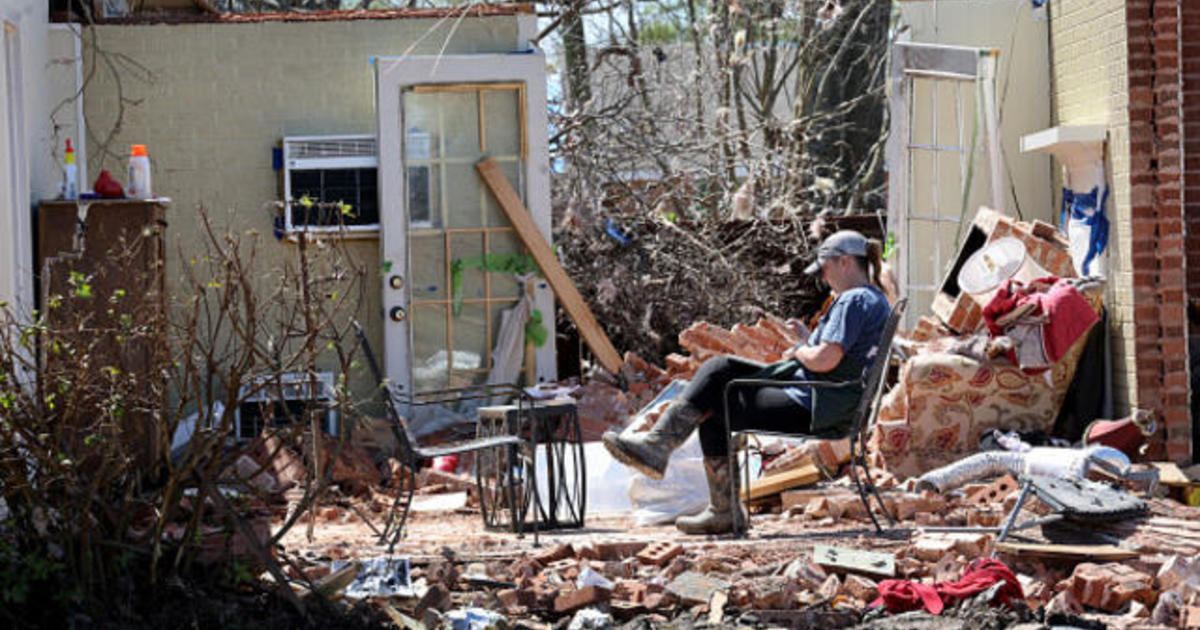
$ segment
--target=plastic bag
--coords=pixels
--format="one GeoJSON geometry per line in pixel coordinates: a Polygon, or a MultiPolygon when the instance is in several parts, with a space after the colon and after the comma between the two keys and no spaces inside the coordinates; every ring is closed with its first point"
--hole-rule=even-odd
{"type": "MultiPolygon", "coordinates": [[[[628,491],[636,526],[673,522],[678,516],[698,513],[708,506],[709,496],[703,462],[703,456],[697,433],[693,432],[685,442],[671,454],[663,480],[655,480],[635,471],[629,482],[628,491]]],[[[683,380],[674,380],[630,420],[623,433],[645,430],[673,399],[682,393],[688,382],[683,380]]]]}
{"type": "Polygon", "coordinates": [[[630,501],[634,510],[634,519],[637,526],[671,523],[679,516],[699,513],[709,505],[709,495],[703,460],[703,455],[697,434],[693,433],[670,457],[666,473],[662,480],[654,480],[640,473],[633,475],[629,487],[630,501]]]}

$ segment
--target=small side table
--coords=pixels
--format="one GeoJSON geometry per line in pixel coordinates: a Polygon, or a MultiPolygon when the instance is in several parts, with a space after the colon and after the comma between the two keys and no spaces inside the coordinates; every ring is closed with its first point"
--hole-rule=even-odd
{"type": "MultiPolygon", "coordinates": [[[[519,408],[515,405],[504,405],[478,408],[477,434],[482,437],[492,435],[511,434],[510,427],[519,426],[520,433],[532,442],[535,448],[544,447],[546,486],[538,488],[535,515],[540,529],[571,528],[583,528],[586,503],[586,471],[582,439],[577,409],[573,398],[538,401],[531,407],[519,408]]],[[[502,521],[507,511],[482,504],[486,526],[496,529],[515,529],[515,524],[502,521]]],[[[536,482],[536,470],[525,470],[525,479],[536,482]]],[[[531,491],[522,493],[527,506],[533,502],[531,491]]]]}

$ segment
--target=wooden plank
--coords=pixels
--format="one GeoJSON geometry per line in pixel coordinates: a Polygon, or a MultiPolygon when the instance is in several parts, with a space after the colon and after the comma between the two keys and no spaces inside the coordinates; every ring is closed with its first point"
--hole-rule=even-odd
{"type": "Polygon", "coordinates": [[[814,548],[813,555],[815,563],[826,568],[832,568],[855,573],[863,573],[876,576],[891,577],[895,576],[895,556],[891,554],[817,544],[814,548]]]}
{"type": "Polygon", "coordinates": [[[1155,462],[1151,464],[1159,471],[1159,483],[1163,485],[1174,487],[1187,487],[1200,485],[1200,480],[1190,476],[1176,464],[1172,462],[1155,462]]]}
{"type": "Polygon", "coordinates": [[[1007,541],[995,543],[995,549],[998,553],[1002,553],[1019,557],[1054,558],[1073,560],[1088,560],[1105,562],[1110,561],[1121,561],[1139,558],[1139,552],[1110,545],[1066,545],[1018,543],[1007,541]]]}
{"type": "Polygon", "coordinates": [[[542,271],[557,298],[579,329],[581,335],[606,370],[615,373],[619,371],[622,361],[619,354],[596,320],[593,314],[553,253],[548,243],[538,230],[530,214],[498,165],[490,158],[485,158],[476,164],[476,168],[542,271]]]}
{"type": "MultiPolygon", "coordinates": [[[[752,481],[748,490],[748,496],[750,500],[758,499],[779,493],[785,490],[796,487],[810,485],[822,479],[824,474],[815,466],[809,465],[758,478],[752,481]]],[[[744,501],[747,497],[747,491],[743,490],[742,495],[744,501]]]]}

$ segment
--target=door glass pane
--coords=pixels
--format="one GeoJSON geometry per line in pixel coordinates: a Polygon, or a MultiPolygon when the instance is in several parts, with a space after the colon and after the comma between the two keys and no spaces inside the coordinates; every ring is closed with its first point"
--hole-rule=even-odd
{"type": "Polygon", "coordinates": [[[521,127],[519,119],[518,94],[517,90],[505,90],[501,91],[484,91],[486,138],[487,152],[493,157],[519,156],[520,151],[520,133],[521,127]]]}
{"type": "MultiPolygon", "coordinates": [[[[938,151],[936,155],[938,170],[938,217],[958,219],[962,213],[963,176],[961,154],[948,151],[938,151]]],[[[978,172],[973,175],[977,177],[984,175],[978,172]]]]}
{"type": "Polygon", "coordinates": [[[446,309],[445,305],[415,305],[410,310],[410,316],[413,340],[413,361],[412,370],[414,391],[418,392],[445,387],[448,383],[448,369],[449,365],[447,347],[446,309]]]}
{"type": "Polygon", "coordinates": [[[411,295],[414,300],[448,299],[445,271],[446,264],[444,238],[441,232],[419,235],[410,235],[411,267],[411,281],[409,285],[411,289],[411,295]]]}
{"type": "MultiPolygon", "coordinates": [[[[524,248],[519,239],[514,232],[492,232],[489,236],[489,248],[492,253],[509,254],[516,254],[524,252],[524,248]]],[[[519,296],[519,285],[514,275],[507,273],[490,273],[490,279],[491,297],[514,298],[519,296]]]]}
{"type": "Polygon", "coordinates": [[[473,164],[447,164],[445,168],[446,178],[446,208],[448,215],[448,227],[455,228],[481,227],[483,184],[473,164]]]}
{"type": "Polygon", "coordinates": [[[440,158],[440,105],[440,93],[421,93],[409,92],[404,95],[403,104],[403,119],[405,131],[405,160],[421,160],[440,158]]]}
{"type": "Polygon", "coordinates": [[[479,119],[478,92],[441,92],[442,116],[442,129],[444,133],[445,154],[447,158],[477,158],[482,154],[479,133],[479,119]]]}
{"type": "Polygon", "coordinates": [[[931,221],[912,219],[909,224],[909,284],[924,285],[933,284],[936,280],[934,253],[936,233],[934,229],[935,223],[931,221]]]}
{"type": "Polygon", "coordinates": [[[440,205],[441,193],[441,184],[440,179],[441,167],[437,165],[410,163],[406,165],[406,178],[407,206],[411,225],[422,227],[441,227],[443,223],[440,205]]]}
{"type": "MultiPolygon", "coordinates": [[[[960,81],[948,80],[939,80],[934,83],[937,99],[937,143],[942,146],[955,146],[959,144],[959,103],[958,98],[960,81]]],[[[970,133],[968,128],[966,136],[969,142],[970,133]]],[[[965,124],[970,119],[963,119],[965,124]]]]}
{"type": "Polygon", "coordinates": [[[483,241],[481,233],[470,233],[466,234],[451,234],[451,252],[452,264],[457,262],[461,267],[459,274],[461,290],[460,295],[465,299],[481,299],[486,297],[484,289],[484,272],[481,267],[483,260],[483,241]]]}
{"type": "Polygon", "coordinates": [[[489,355],[486,340],[487,332],[485,328],[487,310],[485,304],[465,304],[458,316],[453,319],[453,334],[455,354],[455,371],[466,371],[488,369],[484,359],[489,355]]]}
{"type": "Polygon", "coordinates": [[[944,279],[952,260],[956,259],[958,250],[957,239],[962,238],[959,234],[959,228],[960,224],[947,222],[944,222],[939,225],[939,236],[940,242],[939,246],[938,275],[939,286],[944,279]]]}
{"type": "Polygon", "coordinates": [[[915,322],[918,316],[931,313],[931,308],[934,295],[934,291],[926,290],[910,289],[908,293],[910,304],[905,308],[905,313],[913,313],[913,321],[915,322]]]}
{"type": "Polygon", "coordinates": [[[912,84],[910,111],[911,143],[926,145],[933,143],[933,134],[931,105],[933,89],[933,83],[930,79],[914,78],[912,84]]]}
{"type": "Polygon", "coordinates": [[[910,152],[911,178],[911,199],[910,214],[929,216],[934,216],[934,195],[936,188],[936,181],[934,175],[934,152],[927,150],[914,150],[910,152]]]}

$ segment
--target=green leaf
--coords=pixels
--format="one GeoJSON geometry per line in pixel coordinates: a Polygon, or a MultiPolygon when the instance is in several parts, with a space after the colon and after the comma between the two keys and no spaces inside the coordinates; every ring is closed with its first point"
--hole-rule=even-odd
{"type": "Polygon", "coordinates": [[[534,309],[531,313],[530,320],[526,323],[525,330],[525,337],[537,347],[542,347],[548,338],[548,330],[543,324],[543,317],[540,310],[534,309]]]}

